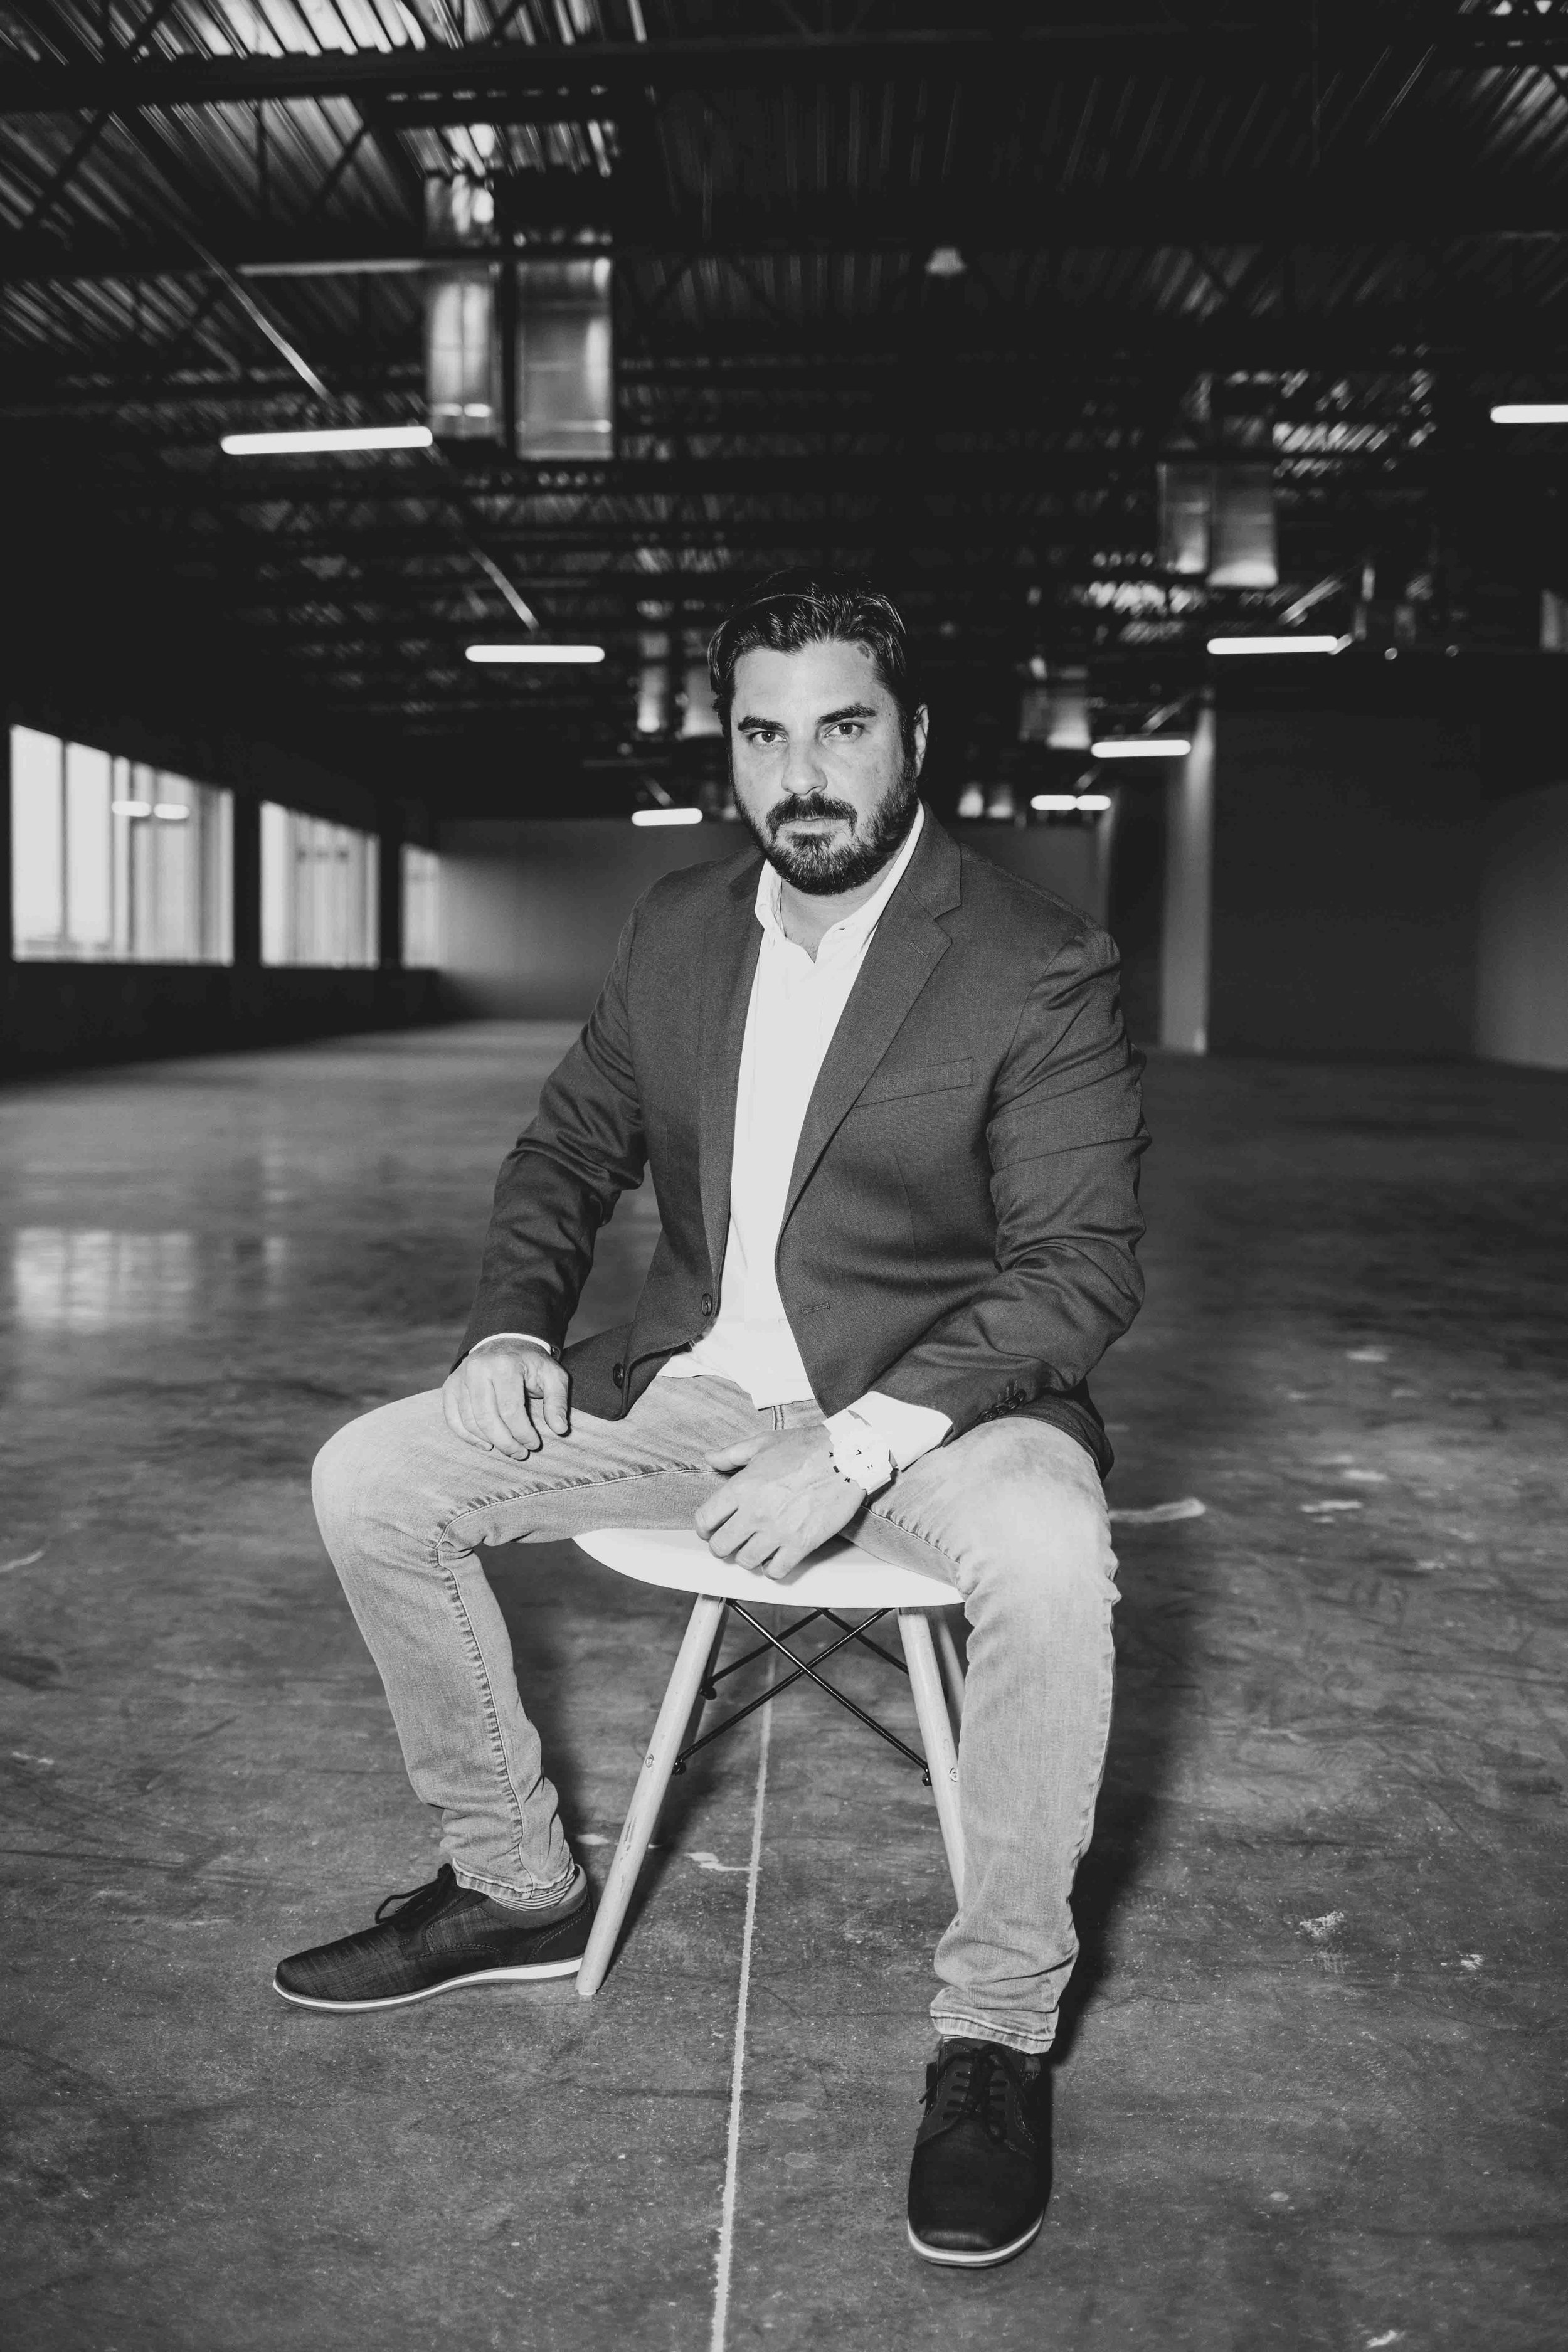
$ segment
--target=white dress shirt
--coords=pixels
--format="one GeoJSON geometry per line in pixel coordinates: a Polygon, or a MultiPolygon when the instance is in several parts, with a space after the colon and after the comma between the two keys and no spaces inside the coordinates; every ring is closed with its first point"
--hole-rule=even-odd
{"type": "MultiPolygon", "coordinates": [[[[764,862],[754,905],[763,937],[748,1011],[739,1073],[731,1182],[731,1213],[717,1317],[706,1336],[662,1366],[658,1378],[719,1377],[746,1389],[758,1409],[812,1398],[810,1382],[779,1291],[774,1263],[791,1173],[812,1092],[881,914],[908,866],[923,826],[923,811],[870,898],[825,933],[814,958],[786,937],[781,921],[781,877],[764,862]]],[[[942,1442],[952,1424],[948,1415],[871,1391],[826,1422],[830,1438],[853,1437],[853,1418],[870,1426],[900,1470],[942,1442]]]]}

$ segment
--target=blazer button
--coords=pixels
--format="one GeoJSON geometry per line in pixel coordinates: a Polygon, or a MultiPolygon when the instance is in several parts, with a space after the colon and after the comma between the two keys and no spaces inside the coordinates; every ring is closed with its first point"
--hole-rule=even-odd
{"type": "Polygon", "coordinates": [[[617,1362],[613,1367],[611,1375],[613,1383],[617,1390],[623,1387],[625,1380],[625,1367],[623,1363],[617,1362]]]}
{"type": "Polygon", "coordinates": [[[712,1295],[708,1292],[703,1292],[700,1303],[700,1312],[705,1316],[711,1315],[714,1310],[714,1300],[712,1295]]]}

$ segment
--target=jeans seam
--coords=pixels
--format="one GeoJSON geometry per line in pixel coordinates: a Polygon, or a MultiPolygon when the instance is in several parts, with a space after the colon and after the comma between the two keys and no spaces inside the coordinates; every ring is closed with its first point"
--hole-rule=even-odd
{"type": "Polygon", "coordinates": [[[873,1499],[868,1515],[909,1536],[924,1546],[953,1569],[962,1572],[962,1564],[955,1555],[920,1528],[911,1525],[890,1511],[877,1512],[873,1499]]]}
{"type": "Polygon", "coordinates": [[[510,1763],[500,1729],[499,1716],[489,1675],[454,1571],[437,1557],[436,1565],[460,1623],[479,1690],[489,1746],[500,1780],[506,1791],[517,1865],[521,1870],[523,1836],[523,1804],[510,1769],[510,1763]]]}
{"type": "Polygon", "coordinates": [[[521,1500],[543,1491],[582,1491],[595,1486],[615,1486],[634,1478],[666,1475],[670,1468],[684,1470],[693,1465],[668,1465],[659,1467],[619,1473],[606,1479],[581,1478],[549,1487],[542,1482],[464,1504],[437,1529],[433,1553],[434,1564],[457,1615],[479,1691],[493,1768],[506,1795],[517,1865],[521,1871],[523,1840],[523,1802],[511,1774],[489,1675],[454,1571],[442,1556],[444,1546],[458,1517],[496,1503],[521,1500]]]}
{"type": "Polygon", "coordinates": [[[453,1511],[437,1531],[436,1545],[438,1555],[458,1518],[500,1503],[519,1501],[542,1494],[583,1492],[596,1486],[611,1487],[640,1479],[679,1474],[697,1474],[708,1468],[706,1463],[672,1462],[595,1477],[580,1477],[563,1481],[541,1481],[470,1499],[453,1511]]]}

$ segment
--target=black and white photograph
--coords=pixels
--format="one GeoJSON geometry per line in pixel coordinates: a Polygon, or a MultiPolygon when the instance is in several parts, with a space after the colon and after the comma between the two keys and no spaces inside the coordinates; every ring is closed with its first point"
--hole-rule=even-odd
{"type": "Polygon", "coordinates": [[[1568,0],[0,0],[0,2343],[20,2352],[1561,2352],[1568,2307],[1568,0]]]}

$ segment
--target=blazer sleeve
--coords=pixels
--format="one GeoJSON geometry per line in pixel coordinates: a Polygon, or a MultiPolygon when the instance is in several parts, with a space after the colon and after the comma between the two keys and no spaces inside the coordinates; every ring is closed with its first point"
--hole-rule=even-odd
{"type": "Polygon", "coordinates": [[[483,1338],[521,1329],[560,1348],[593,1262],[596,1236],[622,1192],[641,1184],[647,1157],[644,1122],[633,1063],[628,1016],[628,980],[637,921],[635,908],[621,937],[615,962],[585,1028],[542,1088],[537,1115],[503,1161],[498,1178],[475,1299],[458,1360],[483,1338]]]}
{"type": "Polygon", "coordinates": [[[946,1314],[873,1383],[884,1394],[947,1412],[957,1435],[982,1420],[1076,1388],[1139,1311],[1144,1283],[1134,1252],[1145,1227],[1137,1199],[1139,1160],[1148,1141],[1141,1109],[1141,1059],[1128,1043],[1120,1009],[1117,950],[1105,933],[1086,925],[1059,950],[1030,991],[994,1086],[987,1129],[995,1230],[994,1275],[962,1307],[946,1314]]]}

